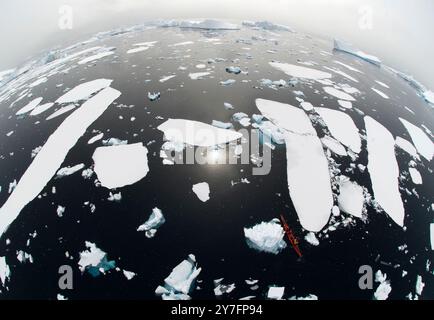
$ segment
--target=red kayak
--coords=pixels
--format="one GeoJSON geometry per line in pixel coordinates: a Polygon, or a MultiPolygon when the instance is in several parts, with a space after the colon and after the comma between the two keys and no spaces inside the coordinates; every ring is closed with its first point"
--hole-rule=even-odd
{"type": "Polygon", "coordinates": [[[294,235],[292,231],[289,227],[286,221],[283,216],[284,215],[280,215],[280,219],[285,232],[292,246],[300,258],[302,256],[301,252],[298,246],[298,241],[296,237],[294,235]]]}

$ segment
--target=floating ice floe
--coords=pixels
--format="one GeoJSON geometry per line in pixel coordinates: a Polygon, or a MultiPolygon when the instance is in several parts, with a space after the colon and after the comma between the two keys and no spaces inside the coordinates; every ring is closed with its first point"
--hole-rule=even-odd
{"type": "Polygon", "coordinates": [[[55,101],[58,104],[75,102],[89,98],[93,94],[105,88],[109,87],[113,80],[107,79],[97,79],[95,80],[89,81],[78,85],[64,94],[55,101]]]}
{"type": "Polygon", "coordinates": [[[271,286],[268,291],[267,294],[267,298],[270,299],[277,300],[281,300],[284,294],[285,287],[279,287],[271,286]]]}
{"type": "Polygon", "coordinates": [[[430,226],[430,236],[431,250],[434,250],[434,223],[431,223],[430,226]]]}
{"type": "Polygon", "coordinates": [[[346,109],[351,109],[352,107],[352,103],[349,101],[342,100],[338,100],[338,104],[342,107],[346,109]]]}
{"type": "Polygon", "coordinates": [[[386,84],[383,82],[376,80],[375,81],[375,82],[385,88],[389,88],[387,89],[391,88],[386,84]]]}
{"type": "Polygon", "coordinates": [[[274,219],[269,222],[262,222],[250,228],[244,228],[244,233],[247,243],[249,247],[262,252],[277,254],[283,250],[287,246],[285,241],[283,240],[284,236],[284,231],[278,219],[274,219]]]}
{"type": "Polygon", "coordinates": [[[133,279],[136,275],[136,273],[129,271],[125,270],[121,271],[123,272],[123,275],[128,279],[126,280],[130,280],[133,279]]]}
{"type": "Polygon", "coordinates": [[[223,295],[224,294],[228,294],[232,292],[236,287],[234,283],[230,284],[226,284],[220,283],[223,281],[223,277],[222,279],[214,280],[214,284],[216,285],[214,289],[214,293],[216,297],[219,297],[223,295]]]}
{"type": "Polygon", "coordinates": [[[263,20],[265,21],[243,21],[242,24],[243,26],[260,29],[271,31],[283,31],[296,32],[288,26],[277,24],[267,21],[263,20]]]}
{"type": "Polygon", "coordinates": [[[42,97],[37,97],[39,98],[36,98],[31,101],[26,105],[22,108],[16,112],[16,115],[22,115],[31,111],[35,109],[40,103],[43,99],[42,97]]]}
{"type": "Polygon", "coordinates": [[[56,210],[57,215],[58,217],[62,217],[64,212],[65,212],[66,208],[62,206],[58,205],[57,209],[56,210]]]}
{"type": "Polygon", "coordinates": [[[92,144],[102,139],[104,135],[104,133],[100,133],[98,134],[93,137],[89,139],[87,143],[90,144],[92,144]]]}
{"type": "Polygon", "coordinates": [[[115,193],[109,192],[109,197],[106,199],[109,201],[116,202],[120,202],[122,198],[121,192],[117,193],[115,193]]]}
{"type": "Polygon", "coordinates": [[[304,297],[301,297],[293,296],[288,299],[290,300],[318,300],[318,297],[317,296],[313,294],[310,294],[304,297]]]}
{"type": "Polygon", "coordinates": [[[177,76],[175,75],[168,75],[170,76],[166,76],[160,79],[159,82],[163,83],[177,76]]]}
{"type": "Polygon", "coordinates": [[[361,149],[361,140],[359,135],[359,131],[351,117],[347,114],[343,112],[326,108],[315,108],[315,110],[321,117],[324,121],[333,137],[349,148],[355,153],[359,153],[361,149]]]}
{"type": "Polygon", "coordinates": [[[89,273],[94,277],[98,277],[101,273],[104,274],[108,271],[115,268],[115,261],[109,261],[107,258],[107,254],[96,246],[96,244],[86,240],[85,245],[87,249],[81,252],[80,253],[80,260],[78,261],[78,265],[81,272],[87,271],[89,273]]]}
{"type": "Polygon", "coordinates": [[[132,45],[134,46],[145,47],[152,47],[159,41],[149,41],[147,42],[136,43],[132,45]]]}
{"type": "Polygon", "coordinates": [[[306,234],[304,238],[307,242],[314,246],[318,246],[319,245],[319,241],[315,234],[316,233],[310,232],[306,234]]]}
{"type": "Polygon", "coordinates": [[[416,281],[415,289],[415,293],[420,296],[421,295],[423,290],[425,286],[425,284],[422,280],[422,277],[419,275],[418,274],[416,281]]]}
{"type": "Polygon", "coordinates": [[[102,144],[105,146],[113,146],[124,145],[128,144],[128,140],[123,140],[116,138],[113,137],[102,141],[102,144]]]}
{"type": "Polygon", "coordinates": [[[194,44],[194,42],[192,41],[186,41],[184,42],[176,43],[171,46],[175,46],[174,47],[180,46],[184,46],[194,44]]]}
{"type": "Polygon", "coordinates": [[[365,116],[364,120],[367,134],[368,167],[375,199],[384,210],[399,226],[403,227],[404,223],[404,209],[399,189],[398,176],[399,178],[399,169],[394,150],[395,142],[391,133],[385,127],[369,116],[365,116]]]}
{"type": "Polygon", "coordinates": [[[28,262],[33,263],[33,259],[32,255],[28,253],[23,251],[24,250],[20,250],[16,252],[17,254],[17,260],[21,263],[26,263],[28,262]]]}
{"type": "Polygon", "coordinates": [[[341,156],[347,156],[347,153],[343,145],[338,141],[328,136],[323,136],[325,137],[321,138],[321,142],[329,149],[334,153],[341,156]]]}
{"type": "Polygon", "coordinates": [[[399,119],[407,130],[419,154],[429,161],[433,158],[434,152],[434,145],[431,140],[423,131],[423,130],[414,125],[403,118],[399,118],[399,119]]]}
{"type": "Polygon", "coordinates": [[[300,103],[300,106],[306,111],[312,111],[314,109],[313,105],[309,102],[304,101],[300,103]]]}
{"type": "Polygon", "coordinates": [[[225,86],[229,86],[235,83],[237,81],[233,79],[226,79],[228,80],[220,81],[220,85],[225,86]]]}
{"type": "Polygon", "coordinates": [[[86,130],[108,107],[111,103],[121,95],[120,91],[110,88],[106,88],[87,101],[79,108],[61,123],[54,133],[49,136],[46,142],[22,176],[15,189],[0,209],[0,236],[6,231],[8,227],[16,218],[24,207],[31,201],[41,192],[48,182],[56,173],[63,162],[68,152],[76,143],[86,130]]]}
{"type": "Polygon", "coordinates": [[[58,178],[60,178],[71,175],[80,170],[84,168],[85,165],[82,163],[80,164],[78,164],[72,167],[69,167],[71,166],[61,168],[57,171],[56,176],[58,178]]]}
{"type": "Polygon", "coordinates": [[[31,117],[32,116],[38,115],[46,111],[51,108],[54,104],[55,103],[44,103],[46,104],[39,105],[33,109],[30,113],[31,117]]]}
{"type": "Polygon", "coordinates": [[[359,218],[362,218],[363,209],[364,203],[364,199],[363,188],[355,182],[351,181],[347,177],[341,176],[339,183],[339,188],[340,192],[338,198],[338,204],[340,210],[359,218]]]}
{"type": "Polygon", "coordinates": [[[94,162],[94,170],[102,186],[111,189],[119,188],[124,186],[133,184],[139,181],[145,177],[149,171],[147,153],[148,155],[148,149],[141,143],[131,144],[123,145],[98,147],[94,152],[92,158],[94,162]]]}
{"type": "Polygon", "coordinates": [[[375,292],[374,293],[374,297],[372,297],[376,300],[387,300],[389,295],[392,290],[392,288],[390,282],[387,278],[386,274],[382,275],[381,277],[377,277],[377,273],[376,276],[376,281],[380,283],[375,292]]]}
{"type": "Polygon", "coordinates": [[[209,197],[210,191],[209,184],[205,182],[201,182],[193,185],[192,188],[193,191],[202,202],[205,202],[209,200],[211,198],[209,197]]]}
{"type": "Polygon", "coordinates": [[[93,61],[98,60],[111,55],[115,53],[112,51],[104,51],[99,53],[98,53],[89,57],[87,57],[79,61],[78,64],[83,65],[81,64],[86,64],[93,61]]]}
{"type": "Polygon", "coordinates": [[[144,231],[147,238],[152,238],[156,233],[158,228],[165,223],[165,219],[163,214],[161,210],[159,208],[155,207],[153,209],[151,214],[147,221],[138,227],[137,230],[138,232],[144,231]]]}
{"type": "Polygon", "coordinates": [[[158,100],[161,96],[160,92],[148,92],[148,98],[150,101],[154,101],[158,100]]]}
{"type": "Polygon", "coordinates": [[[199,80],[203,78],[203,77],[208,75],[211,73],[209,72],[199,72],[195,73],[189,73],[189,77],[193,80],[199,80]]]}
{"type": "Polygon", "coordinates": [[[285,143],[284,136],[284,131],[280,129],[270,121],[262,121],[259,124],[255,123],[252,125],[254,128],[258,128],[262,133],[263,134],[269,137],[273,143],[278,144],[283,144],[285,143]]]}
{"type": "Polygon", "coordinates": [[[290,76],[297,78],[302,78],[316,80],[327,79],[333,76],[329,73],[310,68],[295,65],[287,63],[271,62],[269,64],[274,68],[283,72],[290,76]]]}
{"type": "Polygon", "coordinates": [[[160,286],[156,289],[155,293],[158,295],[162,295],[163,300],[171,297],[173,298],[190,299],[189,295],[192,290],[192,288],[197,277],[200,273],[202,269],[197,267],[196,259],[194,255],[190,254],[187,259],[183,261],[173,269],[169,276],[164,280],[164,287],[160,286]]]}
{"type": "Polygon", "coordinates": [[[324,67],[324,69],[331,71],[344,77],[354,82],[358,83],[359,81],[355,78],[342,71],[341,71],[338,69],[334,68],[324,67]]]}
{"type": "Polygon", "coordinates": [[[69,104],[71,105],[68,105],[59,109],[46,118],[46,120],[50,120],[59,116],[72,110],[76,108],[77,107],[73,104],[69,104]]]}
{"type": "Polygon", "coordinates": [[[49,79],[46,77],[42,77],[29,84],[30,89],[31,88],[38,86],[40,84],[44,83],[49,79]]]}
{"type": "Polygon", "coordinates": [[[418,170],[414,168],[409,168],[409,172],[412,180],[414,184],[422,184],[422,177],[418,170]]]}
{"type": "Polygon", "coordinates": [[[136,53],[145,51],[149,49],[149,46],[143,46],[139,47],[131,49],[128,50],[127,53],[128,54],[136,53]]]}
{"type": "Polygon", "coordinates": [[[10,270],[9,266],[6,262],[6,257],[2,256],[1,258],[0,256],[0,279],[3,287],[5,287],[6,283],[6,281],[9,281],[10,277],[10,270]]]}
{"type": "Polygon", "coordinates": [[[379,90],[374,88],[371,88],[372,90],[385,99],[389,99],[389,98],[386,94],[379,90]]]}
{"type": "Polygon", "coordinates": [[[231,67],[226,67],[226,72],[230,73],[237,74],[241,73],[241,68],[239,67],[229,66],[231,67]]]}
{"type": "Polygon", "coordinates": [[[375,65],[380,66],[382,61],[378,58],[372,55],[366,53],[360,50],[354,48],[349,44],[339,40],[335,39],[334,40],[334,49],[340,51],[345,52],[358,57],[371,63],[375,65]]]}
{"type": "Polygon", "coordinates": [[[222,122],[217,120],[213,120],[212,123],[213,126],[223,129],[231,129],[233,128],[233,124],[229,122],[222,122]]]}
{"type": "Polygon", "coordinates": [[[331,95],[339,99],[339,100],[354,101],[356,99],[349,94],[345,92],[339,90],[333,87],[323,87],[324,91],[330,95],[331,95]]]}
{"type": "Polygon", "coordinates": [[[362,73],[361,71],[349,65],[336,60],[333,61],[333,62],[342,66],[343,66],[348,69],[355,72],[362,73]]]}
{"type": "Polygon", "coordinates": [[[196,121],[181,119],[169,119],[156,128],[163,132],[166,140],[180,142],[195,146],[207,147],[211,147],[216,145],[223,144],[240,139],[243,134],[231,130],[221,129],[205,123],[196,121]]]}

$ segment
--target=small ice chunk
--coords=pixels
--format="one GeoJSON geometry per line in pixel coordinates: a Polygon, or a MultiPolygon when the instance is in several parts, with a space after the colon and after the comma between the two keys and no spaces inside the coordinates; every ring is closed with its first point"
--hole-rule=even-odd
{"type": "Polygon", "coordinates": [[[356,217],[361,218],[362,216],[364,201],[363,188],[356,183],[351,181],[345,177],[341,177],[339,184],[340,193],[338,197],[338,203],[340,210],[341,210],[356,217]]]}
{"type": "MultiPolygon", "coordinates": [[[[221,296],[224,294],[228,294],[233,291],[236,287],[234,283],[227,285],[220,283],[219,282],[215,288],[214,289],[214,293],[216,297],[221,296]]],[[[224,279],[220,279],[218,280],[222,280],[224,279]]]]}
{"type": "Polygon", "coordinates": [[[120,202],[122,198],[121,192],[117,193],[115,193],[109,192],[109,196],[107,200],[109,201],[120,202]]]}
{"type": "Polygon", "coordinates": [[[277,254],[283,250],[286,246],[286,242],[283,240],[284,236],[284,231],[280,224],[278,219],[274,219],[269,222],[262,222],[250,228],[244,228],[244,233],[247,243],[249,247],[259,251],[270,253],[277,254]]]}
{"type": "Polygon", "coordinates": [[[318,246],[319,245],[319,241],[316,236],[314,232],[310,232],[305,235],[305,240],[309,243],[314,246],[318,246]]]}
{"type": "Polygon", "coordinates": [[[416,294],[420,296],[421,295],[424,288],[425,284],[422,280],[422,278],[419,274],[417,277],[415,288],[415,290],[416,294]]]}
{"type": "Polygon", "coordinates": [[[43,99],[42,97],[39,97],[32,100],[26,105],[22,108],[16,112],[16,115],[21,115],[29,112],[35,109],[40,103],[43,99]]]}
{"type": "Polygon", "coordinates": [[[130,280],[136,276],[136,273],[129,271],[125,270],[121,271],[123,272],[123,275],[128,279],[126,280],[130,280]]]}
{"type": "Polygon", "coordinates": [[[225,86],[229,86],[235,83],[237,81],[233,79],[227,79],[229,80],[220,81],[220,85],[225,86]]]}
{"type": "Polygon", "coordinates": [[[163,83],[177,76],[175,75],[168,75],[170,76],[166,76],[160,79],[159,82],[163,83]]]}
{"type": "Polygon", "coordinates": [[[372,90],[385,99],[389,99],[389,98],[386,94],[379,90],[374,88],[371,88],[372,90]]]}
{"type": "Polygon", "coordinates": [[[281,300],[284,294],[285,288],[286,287],[279,287],[271,286],[268,291],[267,296],[268,299],[281,300]]]}
{"type": "Polygon", "coordinates": [[[230,73],[237,74],[241,73],[241,68],[239,67],[229,66],[231,67],[226,67],[226,72],[230,73]]]}
{"type": "Polygon", "coordinates": [[[205,202],[209,200],[211,198],[209,197],[210,191],[209,184],[205,182],[201,182],[193,185],[192,188],[193,191],[202,202],[205,202]]]}
{"type": "Polygon", "coordinates": [[[194,42],[192,41],[184,41],[186,42],[181,42],[173,44],[172,46],[176,47],[177,46],[184,46],[194,44],[194,42]]]}
{"type": "Polygon", "coordinates": [[[269,64],[274,68],[283,72],[290,76],[297,78],[302,78],[316,80],[327,79],[333,76],[329,73],[310,68],[300,66],[286,63],[270,62],[269,64]]]}
{"type": "Polygon", "coordinates": [[[195,67],[198,69],[205,69],[206,67],[206,65],[204,64],[197,64],[195,67]]]}
{"type": "Polygon", "coordinates": [[[390,293],[392,289],[389,280],[387,280],[385,281],[380,283],[380,285],[379,285],[374,293],[374,299],[377,300],[387,300],[390,293]]]}
{"type": "Polygon", "coordinates": [[[78,164],[72,167],[69,167],[71,166],[61,168],[57,171],[56,176],[58,178],[60,178],[71,175],[80,170],[84,168],[86,166],[82,163],[80,164],[78,164]]]}
{"type": "Polygon", "coordinates": [[[203,78],[203,77],[208,75],[211,73],[209,72],[199,72],[195,73],[189,73],[189,77],[193,80],[199,80],[203,78]]]}
{"type": "Polygon", "coordinates": [[[342,107],[346,109],[351,109],[352,107],[352,103],[349,101],[342,100],[338,100],[338,104],[342,107]]]}
{"type": "Polygon", "coordinates": [[[145,51],[149,49],[151,47],[147,46],[138,46],[140,47],[129,49],[127,52],[127,54],[131,54],[145,51]]]}
{"type": "Polygon", "coordinates": [[[317,296],[313,294],[310,294],[304,297],[301,297],[293,296],[288,299],[290,300],[318,300],[318,297],[317,296]]]}
{"type": "Polygon", "coordinates": [[[92,94],[97,92],[105,88],[109,87],[113,80],[107,79],[97,79],[95,80],[89,81],[78,85],[61,96],[55,102],[60,104],[65,103],[69,103],[78,101],[83,100],[89,98],[92,94]]]}
{"type": "Polygon", "coordinates": [[[413,168],[409,168],[409,172],[412,180],[414,184],[422,184],[422,177],[420,173],[417,169],[413,168]]]}
{"type": "Polygon", "coordinates": [[[233,107],[232,104],[225,102],[224,101],[224,106],[226,110],[231,110],[235,108],[233,107]]]}
{"type": "Polygon", "coordinates": [[[10,270],[9,266],[6,262],[6,257],[2,256],[0,258],[0,278],[3,288],[6,284],[6,281],[9,281],[10,277],[10,270]]]}
{"type": "Polygon", "coordinates": [[[431,250],[434,250],[434,223],[431,223],[430,226],[430,236],[431,250]]]}
{"type": "Polygon", "coordinates": [[[85,179],[90,179],[92,176],[94,172],[91,168],[89,168],[82,171],[82,177],[85,179]]]}
{"type": "Polygon", "coordinates": [[[337,217],[338,216],[340,215],[340,211],[339,207],[335,205],[334,207],[333,205],[332,212],[333,216],[337,217]]]}
{"type": "Polygon", "coordinates": [[[61,294],[57,294],[56,298],[58,299],[56,300],[63,301],[68,300],[68,298],[67,298],[61,294]]]}
{"type": "Polygon", "coordinates": [[[20,263],[24,263],[28,262],[33,263],[33,259],[32,255],[28,253],[21,250],[20,250],[16,252],[17,254],[17,259],[20,263]]]}
{"type": "Polygon", "coordinates": [[[433,158],[434,152],[434,145],[429,137],[425,134],[423,130],[414,125],[403,118],[399,118],[407,130],[419,154],[429,161],[433,158]]]}
{"type": "Polygon", "coordinates": [[[137,231],[142,232],[140,231],[145,231],[145,235],[149,238],[153,237],[155,234],[158,228],[166,222],[165,218],[162,212],[159,208],[155,207],[156,208],[153,208],[152,212],[147,221],[141,225],[137,228],[137,231]]]}
{"type": "Polygon", "coordinates": [[[65,212],[66,208],[62,206],[58,205],[57,210],[56,209],[57,215],[58,217],[62,217],[64,212],[65,212]]]}
{"type": "Polygon", "coordinates": [[[336,60],[333,61],[333,62],[342,66],[343,66],[348,69],[352,71],[353,71],[360,73],[364,73],[359,70],[349,65],[348,65],[336,60]]]}
{"type": "Polygon", "coordinates": [[[113,137],[106,140],[103,140],[102,143],[105,146],[112,146],[127,145],[128,143],[128,141],[126,140],[122,140],[117,138],[113,138],[113,137]]]}
{"type": "Polygon", "coordinates": [[[151,101],[155,101],[159,99],[160,99],[161,96],[160,92],[148,92],[148,99],[151,101]]]}
{"type": "Polygon", "coordinates": [[[356,99],[349,94],[345,92],[339,90],[333,87],[323,87],[323,89],[326,93],[335,97],[339,99],[339,100],[354,101],[356,99]]]}
{"type": "Polygon", "coordinates": [[[91,275],[95,277],[100,275],[100,273],[104,274],[105,272],[115,268],[115,261],[108,261],[106,253],[96,246],[96,244],[88,241],[85,242],[86,250],[80,252],[80,260],[78,261],[78,265],[81,272],[88,271],[91,275]]]}
{"type": "Polygon", "coordinates": [[[92,158],[95,164],[94,170],[102,186],[111,189],[118,188],[136,183],[145,177],[149,171],[147,153],[148,155],[148,149],[141,143],[137,143],[133,144],[98,147],[94,152],[92,158]]]}
{"type": "Polygon", "coordinates": [[[88,144],[92,144],[99,140],[103,138],[104,134],[105,133],[100,133],[96,135],[88,140],[88,144]]]}
{"type": "Polygon", "coordinates": [[[376,80],[375,81],[376,83],[386,88],[390,88],[388,85],[383,82],[376,80]]]}
{"type": "Polygon", "coordinates": [[[213,120],[212,123],[213,126],[224,129],[232,129],[233,127],[232,123],[228,122],[222,122],[217,120],[213,120]]]}

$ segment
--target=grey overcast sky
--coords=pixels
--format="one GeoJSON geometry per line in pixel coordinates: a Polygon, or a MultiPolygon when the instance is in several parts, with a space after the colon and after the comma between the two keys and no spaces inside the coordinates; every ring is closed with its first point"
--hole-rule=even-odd
{"type": "Polygon", "coordinates": [[[321,36],[331,40],[335,37],[351,42],[364,51],[378,56],[387,64],[412,75],[434,91],[434,0],[141,0],[0,0],[0,43],[2,44],[0,52],[0,70],[15,67],[30,57],[43,51],[61,45],[68,45],[87,38],[97,32],[140,23],[146,20],[165,18],[181,19],[186,18],[212,18],[232,20],[267,20],[288,25],[299,31],[321,36]],[[60,9],[63,5],[71,6],[73,14],[73,29],[63,30],[59,28],[60,9]]]}

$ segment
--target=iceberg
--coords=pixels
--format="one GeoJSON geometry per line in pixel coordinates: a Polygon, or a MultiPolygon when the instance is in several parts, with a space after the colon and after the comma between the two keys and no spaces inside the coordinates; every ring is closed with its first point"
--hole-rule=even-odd
{"type": "Polygon", "coordinates": [[[434,145],[431,140],[423,131],[423,130],[414,125],[403,118],[399,118],[399,119],[405,127],[409,134],[419,154],[423,156],[426,160],[430,161],[433,157],[434,153],[434,145]]]}
{"type": "Polygon", "coordinates": [[[324,121],[333,137],[352,150],[353,152],[358,153],[361,151],[361,140],[359,135],[359,131],[351,117],[347,114],[343,112],[326,108],[315,108],[315,110],[321,117],[324,121]]]}
{"type": "Polygon", "coordinates": [[[166,221],[162,212],[159,208],[155,207],[153,209],[151,214],[147,221],[141,225],[137,228],[137,231],[142,232],[140,231],[145,231],[145,233],[146,237],[151,238],[154,236],[157,231],[158,228],[166,222],[164,221],[166,221]]]}
{"type": "Polygon", "coordinates": [[[193,185],[192,188],[193,191],[202,202],[205,202],[209,200],[211,198],[209,197],[210,191],[209,184],[205,182],[201,182],[193,185]]]}
{"type": "Polygon", "coordinates": [[[26,105],[22,108],[16,112],[16,115],[22,115],[31,111],[35,109],[40,103],[43,99],[42,97],[37,97],[39,98],[36,98],[31,101],[26,105]]]}
{"type": "Polygon", "coordinates": [[[136,143],[134,144],[112,146],[105,146],[96,148],[93,154],[92,158],[94,162],[94,170],[102,186],[111,189],[119,188],[124,186],[133,184],[139,181],[145,177],[149,171],[147,153],[148,155],[148,149],[141,143],[136,143]]]}
{"type": "Polygon", "coordinates": [[[341,51],[358,57],[362,59],[375,65],[380,66],[382,61],[378,58],[372,55],[370,55],[360,50],[354,48],[349,44],[339,40],[335,39],[334,40],[334,50],[341,51]]]}
{"type": "Polygon", "coordinates": [[[358,218],[362,218],[364,202],[363,188],[355,182],[351,181],[347,177],[341,176],[339,183],[339,188],[340,192],[338,197],[338,201],[339,209],[358,218]]]}
{"type": "Polygon", "coordinates": [[[284,294],[285,287],[279,287],[271,286],[268,291],[267,293],[267,297],[268,299],[281,300],[284,294]]]}
{"type": "Polygon", "coordinates": [[[93,94],[101,90],[110,86],[113,80],[107,79],[97,79],[95,80],[89,81],[78,85],[57,99],[55,102],[59,104],[66,103],[70,103],[78,101],[87,99],[93,94]]]}
{"type": "Polygon", "coordinates": [[[154,93],[148,92],[148,99],[151,101],[155,101],[159,99],[160,99],[161,94],[159,93],[161,92],[152,92],[154,93]]]}
{"type": "Polygon", "coordinates": [[[244,228],[244,233],[248,246],[253,249],[263,252],[277,254],[281,252],[287,246],[285,241],[283,240],[284,236],[284,231],[278,219],[274,219],[269,222],[262,222],[250,228],[244,228]]]}
{"type": "Polygon", "coordinates": [[[56,173],[66,157],[69,151],[92,123],[101,116],[111,103],[121,95],[120,91],[108,87],[87,101],[79,108],[66,118],[49,138],[34,159],[22,176],[15,189],[0,209],[0,236],[6,231],[8,227],[16,218],[24,207],[37,196],[56,173]]]}
{"type": "Polygon", "coordinates": [[[163,132],[166,140],[171,141],[180,142],[195,146],[207,147],[211,147],[216,145],[223,144],[240,139],[243,135],[241,133],[230,130],[218,128],[208,124],[201,122],[191,120],[179,119],[169,119],[157,127],[157,129],[163,132]]]}
{"type": "Polygon", "coordinates": [[[185,295],[188,295],[192,289],[195,280],[200,273],[202,269],[197,267],[197,263],[194,255],[190,254],[187,259],[183,261],[173,269],[169,276],[164,280],[166,290],[170,292],[177,293],[181,293],[185,295]]]}
{"type": "Polygon", "coordinates": [[[368,167],[375,199],[384,210],[392,219],[396,223],[403,228],[404,222],[404,208],[399,189],[399,184],[398,180],[399,174],[399,169],[394,150],[395,142],[391,133],[385,127],[369,116],[365,116],[364,120],[367,134],[368,167]]]}
{"type": "Polygon", "coordinates": [[[269,62],[270,66],[274,68],[283,72],[292,77],[298,78],[302,78],[314,80],[318,80],[331,78],[333,76],[329,73],[310,68],[295,65],[286,63],[273,62],[269,62]]]}
{"type": "Polygon", "coordinates": [[[226,67],[226,72],[230,73],[237,74],[241,73],[241,68],[239,67],[229,66],[231,67],[226,67]]]}
{"type": "Polygon", "coordinates": [[[331,95],[339,99],[339,100],[354,101],[356,100],[349,94],[345,92],[339,90],[333,87],[323,87],[324,91],[330,95],[331,95]]]}
{"type": "Polygon", "coordinates": [[[88,241],[85,242],[86,250],[80,252],[80,259],[78,263],[79,268],[82,273],[85,271],[89,272],[93,277],[98,277],[101,273],[104,274],[105,272],[115,268],[115,261],[109,261],[107,258],[107,254],[96,246],[96,244],[88,241]]]}

